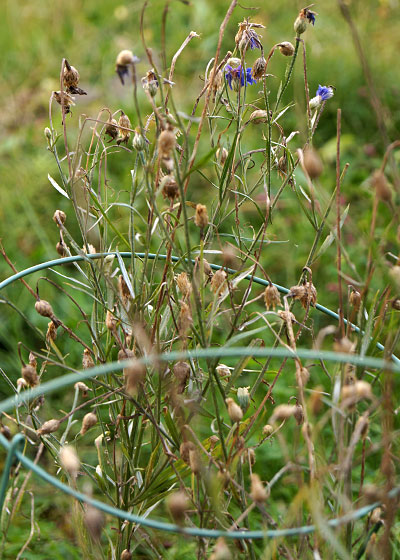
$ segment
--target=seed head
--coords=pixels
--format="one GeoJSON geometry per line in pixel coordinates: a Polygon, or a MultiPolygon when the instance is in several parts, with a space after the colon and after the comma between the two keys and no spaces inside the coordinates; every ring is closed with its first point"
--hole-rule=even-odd
{"type": "Polygon", "coordinates": [[[310,282],[306,282],[305,284],[298,285],[291,287],[287,296],[299,301],[306,310],[310,306],[315,306],[317,298],[317,292],[314,285],[310,282]]]}
{"type": "Polygon", "coordinates": [[[307,8],[303,8],[300,12],[294,24],[294,29],[298,37],[305,32],[307,28],[307,24],[313,23],[314,26],[316,18],[315,17],[316,13],[311,11],[307,8]]]}
{"type": "Polygon", "coordinates": [[[176,143],[176,136],[172,130],[172,126],[161,132],[158,139],[158,147],[159,153],[161,157],[170,157],[171,153],[175,147],[176,143]]]}
{"type": "Polygon", "coordinates": [[[197,204],[196,207],[195,215],[194,222],[195,220],[195,225],[201,229],[202,230],[208,225],[209,221],[209,219],[206,206],[201,204],[197,204]]]}
{"type": "Polygon", "coordinates": [[[277,312],[280,318],[286,323],[290,322],[289,321],[293,322],[296,320],[295,316],[292,312],[288,311],[280,310],[277,312]]]}
{"type": "Polygon", "coordinates": [[[115,119],[110,117],[105,127],[105,134],[107,134],[112,139],[109,141],[115,140],[118,136],[119,132],[118,128],[118,124],[116,120],[115,119]]]}
{"type": "Polygon", "coordinates": [[[263,436],[267,436],[267,437],[273,433],[273,428],[270,424],[265,424],[262,431],[263,435],[263,436]]]}
{"type": "Polygon", "coordinates": [[[28,357],[29,365],[30,365],[36,369],[37,367],[37,362],[35,354],[32,353],[34,352],[30,352],[28,357]]]}
{"type": "Polygon", "coordinates": [[[222,537],[221,537],[217,539],[213,552],[211,555],[209,560],[231,560],[232,556],[230,550],[225,541],[222,537]]]}
{"type": "Polygon", "coordinates": [[[255,124],[259,124],[268,122],[268,115],[267,111],[263,110],[256,110],[251,113],[249,120],[250,121],[255,124]]]}
{"type": "Polygon", "coordinates": [[[231,374],[231,372],[229,368],[224,364],[219,364],[216,368],[217,373],[218,373],[221,378],[229,378],[231,374]]]}
{"type": "Polygon", "coordinates": [[[84,522],[89,533],[91,537],[94,541],[99,541],[105,524],[105,518],[103,513],[99,510],[89,505],[84,515],[84,522]]]}
{"type": "Polygon", "coordinates": [[[97,416],[95,413],[91,412],[85,415],[82,421],[82,425],[81,427],[80,434],[83,435],[91,428],[97,423],[97,416]]]}
{"type": "Polygon", "coordinates": [[[35,304],[35,309],[39,315],[53,319],[52,318],[54,317],[54,313],[50,304],[50,303],[44,300],[37,300],[35,304]]]}
{"type": "Polygon", "coordinates": [[[304,152],[304,167],[306,171],[311,179],[316,179],[322,174],[323,170],[323,165],[321,160],[318,154],[314,149],[309,147],[304,152]]]}
{"type": "Polygon", "coordinates": [[[129,118],[122,110],[118,122],[118,127],[119,125],[118,133],[119,137],[116,142],[119,146],[122,143],[127,144],[130,137],[130,130],[125,130],[131,128],[131,123],[129,118]]]}
{"type": "Polygon", "coordinates": [[[283,42],[278,44],[279,49],[282,55],[283,54],[285,56],[293,56],[295,49],[292,43],[288,42],[283,42]]]}
{"type": "Polygon", "coordinates": [[[64,87],[65,87],[68,93],[72,94],[83,95],[87,95],[87,92],[82,89],[78,87],[80,77],[78,72],[76,68],[70,65],[67,60],[65,60],[63,80],[64,87]]]}
{"type": "Polygon", "coordinates": [[[132,560],[132,554],[130,550],[126,549],[124,549],[121,554],[120,559],[121,560],[132,560]]]}
{"type": "Polygon", "coordinates": [[[115,331],[117,324],[117,320],[114,315],[110,310],[107,310],[105,323],[108,330],[113,331],[115,331]]]}
{"type": "Polygon", "coordinates": [[[131,298],[131,293],[127,284],[122,274],[118,276],[118,291],[122,301],[123,301],[125,305],[126,305],[131,298]]]}
{"type": "Polygon", "coordinates": [[[49,344],[53,341],[55,341],[57,337],[57,328],[53,321],[48,322],[48,326],[46,334],[46,339],[49,344]]]}
{"type": "Polygon", "coordinates": [[[188,276],[186,272],[183,272],[178,275],[175,278],[178,288],[182,294],[185,299],[187,299],[190,297],[192,290],[192,286],[189,280],[188,276]]]}
{"type": "Polygon", "coordinates": [[[180,446],[180,454],[181,458],[185,463],[189,465],[190,463],[190,451],[197,449],[195,445],[192,441],[188,440],[189,441],[184,441],[180,446]]]}
{"type": "Polygon", "coordinates": [[[189,507],[189,502],[185,492],[179,491],[171,494],[167,499],[167,507],[174,521],[178,525],[182,525],[184,521],[185,517],[185,513],[189,507]]]}
{"type": "Polygon", "coordinates": [[[146,374],[146,368],[140,361],[136,359],[132,359],[131,364],[127,367],[124,370],[125,388],[128,394],[135,395],[137,394],[140,384],[144,381],[146,374]]]}
{"type": "Polygon", "coordinates": [[[223,166],[228,156],[228,152],[226,148],[224,147],[217,149],[216,156],[217,160],[222,164],[223,166]]]}
{"type": "Polygon", "coordinates": [[[156,75],[153,69],[149,71],[148,71],[145,78],[144,76],[142,79],[142,84],[144,91],[148,93],[151,97],[155,97],[157,93],[159,86],[158,80],[156,75]]]}
{"type": "Polygon", "coordinates": [[[358,311],[359,308],[361,303],[361,293],[356,290],[352,290],[349,297],[349,302],[352,307],[354,307],[355,311],[358,311]]]}
{"type": "Polygon", "coordinates": [[[179,195],[179,188],[177,183],[173,174],[168,174],[170,175],[165,175],[162,179],[160,183],[161,190],[164,198],[170,199],[170,201],[174,201],[179,195]]]}
{"type": "Polygon", "coordinates": [[[90,352],[86,347],[83,352],[82,363],[83,370],[84,369],[89,369],[95,366],[95,365],[90,352]]]}
{"type": "Polygon", "coordinates": [[[56,210],[53,216],[53,220],[60,228],[60,226],[65,224],[66,218],[66,214],[61,210],[56,210]]]}
{"type": "Polygon", "coordinates": [[[189,451],[189,465],[193,474],[199,474],[201,469],[201,463],[199,454],[197,449],[192,449],[190,450],[189,451]]]}
{"type": "Polygon", "coordinates": [[[348,385],[344,385],[342,388],[342,399],[346,404],[350,406],[361,400],[365,399],[372,400],[373,396],[371,385],[367,382],[362,380],[357,380],[354,384],[348,385]]]}
{"type": "Polygon", "coordinates": [[[38,435],[45,435],[57,431],[60,425],[59,421],[55,419],[51,419],[43,423],[40,429],[37,430],[38,435]]]}
{"type": "Polygon", "coordinates": [[[264,294],[264,299],[266,308],[268,311],[271,307],[275,310],[276,306],[280,306],[281,305],[281,301],[279,292],[277,288],[273,284],[269,284],[265,289],[264,294]]]}
{"type": "Polygon", "coordinates": [[[294,415],[296,411],[296,407],[295,405],[291,405],[281,404],[283,405],[278,405],[274,410],[272,415],[270,419],[270,423],[272,424],[275,422],[289,419],[290,417],[294,416],[294,415]]]}
{"type": "Polygon", "coordinates": [[[228,414],[232,422],[238,422],[238,423],[242,420],[243,416],[243,412],[239,405],[238,406],[232,398],[226,398],[225,401],[227,405],[228,410],[228,414]]]}
{"type": "Polygon", "coordinates": [[[310,376],[310,374],[309,370],[305,367],[300,367],[299,373],[301,380],[301,382],[303,386],[306,385],[309,380],[310,376]]]}
{"type": "Polygon", "coordinates": [[[76,478],[79,470],[80,464],[79,459],[75,450],[72,446],[67,445],[62,447],[60,451],[59,457],[61,466],[70,474],[72,478],[76,478]]]}
{"type": "Polygon", "coordinates": [[[29,365],[22,366],[21,373],[23,379],[29,387],[34,387],[38,385],[39,383],[39,378],[36,371],[36,368],[29,364],[29,365]]]}
{"type": "Polygon", "coordinates": [[[378,199],[390,203],[392,200],[392,192],[388,181],[384,173],[380,170],[376,170],[372,175],[370,181],[373,188],[375,189],[378,199]]]}
{"type": "Polygon", "coordinates": [[[254,79],[258,80],[264,76],[266,69],[267,65],[264,56],[260,56],[254,63],[252,69],[252,74],[254,78],[254,79]]]}
{"type": "Polygon", "coordinates": [[[181,337],[185,337],[188,331],[191,327],[193,322],[189,305],[182,300],[180,303],[180,313],[178,319],[178,325],[179,333],[181,337]]]}
{"type": "Polygon", "coordinates": [[[177,390],[178,394],[184,393],[183,392],[190,374],[190,366],[186,362],[180,361],[173,366],[173,373],[178,383],[178,387],[177,390]]]}
{"type": "Polygon", "coordinates": [[[62,241],[59,241],[56,245],[56,250],[59,255],[62,256],[62,257],[67,255],[68,253],[67,249],[65,245],[62,241]]]}
{"type": "Polygon", "coordinates": [[[73,97],[67,92],[53,91],[53,96],[57,103],[59,104],[65,108],[65,114],[71,113],[70,112],[70,108],[75,105],[74,101],[74,97],[73,97]]]}
{"type": "Polygon", "coordinates": [[[222,293],[225,287],[227,280],[227,276],[226,272],[222,269],[219,269],[213,276],[211,282],[211,290],[212,290],[214,294],[219,295],[222,293]]]}
{"type": "Polygon", "coordinates": [[[268,496],[266,491],[260,479],[260,477],[256,474],[251,474],[251,488],[250,495],[253,501],[260,504],[266,502],[268,496]]]}
{"type": "Polygon", "coordinates": [[[82,397],[86,398],[88,395],[89,388],[85,383],[81,382],[78,382],[74,384],[74,388],[82,393],[82,397]]]}
{"type": "Polygon", "coordinates": [[[303,424],[304,420],[304,412],[302,406],[296,403],[295,408],[293,415],[296,421],[297,425],[299,425],[303,424]]]}
{"type": "Polygon", "coordinates": [[[335,352],[342,353],[353,353],[356,347],[356,343],[354,343],[346,336],[339,339],[335,340],[334,344],[334,348],[335,352]]]}

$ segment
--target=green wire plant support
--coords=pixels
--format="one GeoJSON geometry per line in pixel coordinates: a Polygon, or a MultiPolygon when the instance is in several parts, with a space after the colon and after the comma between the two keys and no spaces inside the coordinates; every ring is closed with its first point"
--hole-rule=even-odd
{"type": "MultiPolygon", "coordinates": [[[[81,502],[94,507],[105,513],[130,522],[162,531],[194,537],[213,538],[223,537],[230,539],[249,540],[295,536],[308,534],[318,530],[315,524],[292,528],[250,531],[226,531],[196,528],[187,528],[132,514],[94,499],[66,485],[47,472],[22,453],[26,438],[21,434],[17,434],[10,442],[0,433],[0,444],[8,451],[0,485],[0,508],[3,508],[12,465],[15,459],[51,485],[81,502]]],[[[286,348],[254,348],[238,347],[222,348],[215,347],[193,351],[179,352],[175,351],[143,357],[139,361],[146,366],[155,361],[167,362],[185,359],[197,359],[252,356],[260,358],[271,357],[281,358],[320,359],[338,363],[349,363],[359,366],[384,369],[396,373],[400,373],[400,360],[395,356],[391,355],[391,362],[385,359],[332,352],[304,349],[299,349],[295,352],[286,348]]],[[[130,364],[130,360],[113,362],[65,375],[15,396],[10,397],[0,403],[0,414],[8,411],[22,403],[81,381],[124,369],[130,364]]],[[[120,253],[110,252],[66,257],[45,262],[31,267],[11,276],[0,283],[0,290],[25,276],[41,270],[64,264],[86,260],[103,258],[109,255],[119,255],[124,258],[144,258],[166,260],[166,255],[124,252],[120,253]]],[[[328,527],[335,528],[361,519],[382,503],[375,502],[336,518],[327,521],[328,527]]],[[[317,303],[315,308],[335,319],[339,319],[338,314],[317,303]]],[[[266,287],[270,282],[250,275],[245,278],[266,287]]],[[[395,487],[388,493],[388,497],[394,498],[400,494],[400,487],[395,487]]],[[[290,291],[287,288],[274,284],[281,293],[286,294],[290,291]]],[[[212,269],[219,270],[222,266],[210,264],[212,269]]],[[[356,332],[361,332],[358,326],[350,324],[356,332]]],[[[384,350],[383,345],[377,342],[376,347],[380,350],[384,350]]],[[[178,262],[182,259],[172,256],[171,261],[178,262]]],[[[238,271],[226,269],[232,274],[238,271]]]]}

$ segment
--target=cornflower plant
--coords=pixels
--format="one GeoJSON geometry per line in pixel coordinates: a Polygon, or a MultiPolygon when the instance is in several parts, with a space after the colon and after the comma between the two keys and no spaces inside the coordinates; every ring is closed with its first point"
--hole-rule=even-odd
{"type": "MultiPolygon", "coordinates": [[[[171,60],[168,74],[161,70],[143,36],[144,9],[141,32],[148,70],[142,78],[137,54],[125,49],[116,56],[116,72],[125,88],[132,88],[132,104],[119,108],[102,108],[96,116],[78,116],[80,73],[65,59],[61,63],[60,90],[51,94],[46,142],[60,173],[48,179],[69,205],[53,213],[60,264],[73,263],[69,269],[51,269],[58,282],[49,275],[38,279],[34,288],[24,281],[33,296],[40,329],[48,322],[40,344],[20,342],[21,377],[15,382],[5,375],[20,400],[4,418],[3,436],[23,432],[27,442],[23,453],[40,461],[45,452],[55,465],[47,469],[89,501],[75,498],[70,508],[77,547],[84,558],[237,558],[360,558],[364,556],[389,558],[396,509],[397,449],[393,436],[391,356],[395,345],[389,333],[385,345],[386,366],[370,358],[383,350],[374,346],[395,314],[396,302],[389,308],[387,290],[365,312],[366,292],[350,287],[345,308],[341,270],[342,254],[340,192],[347,167],[340,162],[340,109],[337,124],[337,178],[329,197],[317,189],[322,164],[312,142],[325,107],[334,94],[334,86],[320,86],[310,100],[304,34],[317,20],[309,6],[301,11],[281,42],[270,46],[261,35],[264,25],[244,19],[234,38],[225,33],[237,3],[233,0],[221,25],[214,59],[205,62],[204,86],[196,95],[190,116],[178,108],[174,94],[181,80],[176,70],[188,44],[200,37],[191,31],[171,60]],[[311,231],[312,243],[295,286],[278,289],[266,253],[271,227],[284,206],[280,204],[283,193],[298,205],[298,216],[311,231]],[[312,268],[336,240],[339,314],[329,312],[333,323],[317,330],[321,288],[312,268]],[[285,101],[295,64],[302,51],[305,100],[300,106],[306,134],[288,128],[287,119],[296,101],[285,101]],[[80,371],[58,410],[49,403],[47,380],[80,371]],[[118,190],[110,174],[115,160],[123,160],[131,182],[129,190],[118,190]],[[281,81],[267,73],[272,56],[283,56],[289,61],[281,81]],[[145,524],[151,519],[174,524],[173,533],[165,533],[163,526],[145,524]],[[89,502],[93,497],[111,507],[105,513],[89,502]],[[249,223],[245,208],[250,205],[257,218],[249,223]],[[355,510],[374,503],[362,519],[355,510]],[[231,51],[222,51],[222,39],[231,43],[231,51]],[[187,529],[200,529],[199,535],[185,536],[187,529]],[[253,538],[242,538],[250,531],[259,531],[253,538]],[[145,102],[140,103],[139,88],[145,92],[145,102]],[[60,299],[68,301],[61,314],[60,299]]],[[[9,527],[23,497],[28,478],[20,466],[13,472],[3,511],[3,549],[9,527]]]]}

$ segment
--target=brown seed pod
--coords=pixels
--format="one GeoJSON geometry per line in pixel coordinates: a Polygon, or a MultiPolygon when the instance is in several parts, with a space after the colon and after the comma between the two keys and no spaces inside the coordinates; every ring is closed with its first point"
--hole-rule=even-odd
{"type": "Polygon", "coordinates": [[[293,56],[295,49],[295,48],[292,43],[288,42],[284,41],[286,42],[279,43],[278,46],[281,53],[282,54],[285,56],[293,56]]]}
{"type": "Polygon", "coordinates": [[[53,221],[59,226],[65,224],[66,218],[66,214],[61,210],[56,210],[54,213],[53,217],[53,221]]]}
{"type": "Polygon", "coordinates": [[[175,278],[178,288],[182,294],[185,299],[189,298],[191,294],[192,290],[192,286],[189,280],[188,276],[186,272],[183,272],[178,275],[175,278]]]}
{"type": "Polygon", "coordinates": [[[82,365],[83,369],[87,369],[91,368],[95,366],[95,365],[90,352],[86,347],[83,352],[82,363],[82,365]]]}
{"type": "Polygon", "coordinates": [[[173,201],[179,196],[179,188],[177,183],[173,174],[168,174],[163,177],[160,183],[161,191],[164,198],[167,198],[173,201]]]}
{"type": "Polygon", "coordinates": [[[316,179],[322,174],[323,170],[323,165],[321,160],[317,152],[313,148],[309,147],[304,152],[304,167],[306,171],[311,179],[316,179]]]}
{"type": "Polygon", "coordinates": [[[253,77],[257,80],[263,77],[265,73],[267,65],[266,62],[265,58],[261,55],[254,63],[252,69],[252,73],[253,77]]]}
{"type": "Polygon", "coordinates": [[[39,299],[41,300],[36,301],[35,305],[35,309],[39,315],[50,318],[54,318],[54,313],[52,308],[49,302],[39,299]]]}
{"type": "Polygon", "coordinates": [[[249,118],[249,122],[250,121],[254,124],[259,124],[268,122],[268,115],[267,111],[259,109],[252,112],[249,118]]]}
{"type": "Polygon", "coordinates": [[[201,204],[197,204],[196,206],[195,217],[194,216],[195,225],[201,229],[203,229],[208,225],[209,221],[209,219],[206,206],[201,204]]]}
{"type": "Polygon", "coordinates": [[[250,495],[253,501],[257,503],[262,503],[266,502],[267,498],[267,492],[264,487],[261,481],[259,476],[256,474],[251,474],[251,488],[250,495]]]}
{"type": "Polygon", "coordinates": [[[216,271],[211,280],[211,289],[215,295],[221,295],[221,294],[226,286],[227,282],[227,275],[225,271],[221,269],[218,269],[220,270],[216,271]]]}
{"type": "Polygon", "coordinates": [[[228,414],[232,422],[238,422],[238,423],[242,420],[243,416],[243,412],[240,406],[237,404],[235,402],[232,398],[227,398],[225,400],[228,410],[228,414]]]}
{"type": "Polygon", "coordinates": [[[82,425],[81,427],[80,434],[83,435],[92,427],[97,423],[97,415],[92,412],[88,412],[84,417],[82,421],[82,425]]]}
{"type": "Polygon", "coordinates": [[[189,507],[189,503],[188,499],[186,495],[183,491],[179,491],[171,494],[167,499],[167,507],[174,521],[178,525],[182,525],[184,521],[185,517],[185,513],[189,507]]]}
{"type": "Polygon", "coordinates": [[[43,423],[40,429],[37,430],[38,435],[45,435],[57,431],[60,425],[59,421],[55,419],[51,419],[43,423]]]}
{"type": "Polygon", "coordinates": [[[281,305],[281,301],[280,296],[278,289],[274,285],[270,284],[265,288],[264,295],[264,299],[266,308],[268,311],[271,307],[275,310],[276,306],[280,306],[281,305]]]}
{"type": "Polygon", "coordinates": [[[125,130],[131,128],[131,123],[128,116],[122,111],[118,121],[118,127],[119,125],[118,134],[119,136],[116,143],[119,145],[122,143],[127,144],[130,137],[130,130],[125,130]]]}
{"type": "Polygon", "coordinates": [[[118,136],[119,132],[118,125],[117,121],[113,118],[110,117],[105,127],[105,134],[107,134],[112,139],[109,141],[115,140],[118,136]]]}
{"type": "Polygon", "coordinates": [[[158,139],[158,147],[159,153],[161,157],[169,157],[176,144],[176,137],[172,130],[172,127],[169,128],[161,132],[158,139]]]}

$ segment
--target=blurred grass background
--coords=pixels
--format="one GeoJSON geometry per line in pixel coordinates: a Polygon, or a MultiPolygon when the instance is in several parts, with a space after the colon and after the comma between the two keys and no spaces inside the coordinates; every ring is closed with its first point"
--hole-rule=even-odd
{"type": "MultiPolygon", "coordinates": [[[[141,59],[137,69],[140,78],[149,68],[140,39],[139,26],[142,1],[119,2],[108,0],[4,1],[0,25],[0,47],[2,54],[0,80],[0,236],[10,258],[19,270],[57,256],[55,248],[58,232],[52,220],[54,209],[70,210],[68,203],[49,184],[47,174],[58,177],[55,163],[47,149],[43,132],[48,123],[48,104],[51,91],[58,89],[61,59],[65,57],[80,70],[81,86],[90,94],[80,99],[68,126],[73,130],[81,113],[95,117],[101,107],[109,106],[113,111],[122,106],[135,126],[131,87],[122,87],[114,71],[116,53],[128,47],[141,59]]],[[[334,0],[316,3],[317,23],[306,32],[309,83],[312,96],[319,84],[336,86],[335,97],[327,104],[314,141],[324,161],[325,170],[319,181],[320,191],[333,192],[335,177],[334,166],[337,107],[342,107],[342,162],[349,162],[350,166],[343,189],[344,205],[350,203],[349,217],[344,230],[345,242],[354,266],[362,268],[367,256],[373,194],[366,179],[381,163],[385,144],[369,99],[368,87],[350,30],[334,0]]],[[[382,116],[390,141],[398,139],[400,126],[398,64],[400,3],[396,0],[348,0],[348,5],[361,40],[383,110],[382,116]]],[[[229,1],[197,0],[187,5],[175,0],[170,2],[167,26],[167,64],[191,29],[202,37],[192,41],[178,61],[173,99],[180,110],[190,113],[195,98],[202,87],[205,67],[215,51],[219,26],[229,5],[229,1]]],[[[294,196],[282,200],[284,216],[273,224],[271,238],[288,241],[283,245],[270,246],[267,253],[267,268],[273,280],[290,286],[294,282],[309,250],[311,237],[301,225],[294,196]]],[[[303,3],[293,0],[267,1],[253,0],[244,4],[252,8],[237,7],[225,33],[223,50],[232,49],[238,22],[247,16],[267,27],[262,33],[265,50],[277,42],[294,41],[293,22],[303,3]]],[[[0,311],[0,335],[1,367],[10,372],[14,380],[18,375],[17,343],[33,333],[15,312],[1,304],[0,311]]],[[[42,507],[47,524],[42,530],[43,544],[33,543],[25,558],[78,558],[67,543],[55,551],[49,532],[64,538],[70,534],[64,519],[55,519],[48,511],[50,497],[44,490],[42,507]]],[[[161,20],[164,2],[152,0],[145,14],[145,39],[161,69],[161,20]]],[[[298,103],[285,122],[286,130],[303,130],[304,96],[302,65],[299,57],[287,96],[288,101],[294,95],[298,103]]],[[[322,303],[336,307],[335,280],[336,268],[331,253],[318,264],[316,287],[324,287],[322,303]]],[[[390,210],[380,203],[376,240],[385,239],[385,250],[397,253],[396,231],[386,230],[391,218],[390,210]]],[[[129,188],[131,162],[129,156],[115,159],[111,168],[111,185],[117,190],[129,188]]],[[[7,289],[7,298],[17,303],[33,320],[32,298],[20,285],[7,289]]],[[[272,74],[282,77],[286,61],[274,56],[269,69],[272,74]]],[[[1,259],[0,278],[5,278],[12,272],[1,259]]],[[[59,300],[60,314],[68,318],[68,302],[59,300]]],[[[383,276],[388,272],[384,261],[375,247],[383,276]]],[[[147,105],[146,97],[139,90],[140,103],[147,105]]],[[[26,520],[25,532],[29,531],[29,519],[26,520]]],[[[8,558],[16,557],[11,549],[8,558]]]]}

